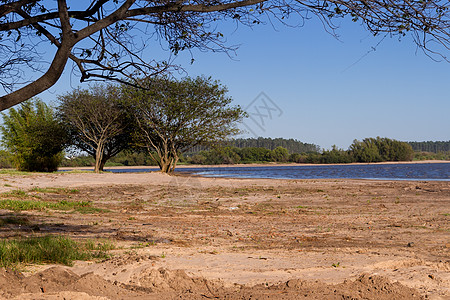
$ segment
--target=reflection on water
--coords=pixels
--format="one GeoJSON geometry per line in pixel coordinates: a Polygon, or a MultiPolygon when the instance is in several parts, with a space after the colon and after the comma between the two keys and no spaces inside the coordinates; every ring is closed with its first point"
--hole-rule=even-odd
{"type": "MultiPolygon", "coordinates": [[[[290,166],[286,166],[232,167],[184,168],[177,169],[176,172],[181,173],[190,173],[197,175],[208,177],[258,178],[289,179],[331,179],[335,178],[360,179],[412,180],[429,180],[450,181],[450,163],[415,163],[413,164],[381,164],[359,165],[330,165],[308,166],[302,165],[290,166]]],[[[144,172],[157,171],[157,168],[132,169],[107,169],[104,171],[119,172],[144,172]]]]}

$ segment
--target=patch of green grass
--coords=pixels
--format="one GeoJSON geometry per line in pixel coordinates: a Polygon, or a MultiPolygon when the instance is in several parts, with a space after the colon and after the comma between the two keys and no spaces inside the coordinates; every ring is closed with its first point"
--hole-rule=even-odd
{"type": "Polygon", "coordinates": [[[442,215],[446,216],[450,216],[450,213],[445,213],[442,215]]]}
{"type": "Polygon", "coordinates": [[[90,206],[82,206],[84,207],[79,207],[75,208],[75,211],[82,214],[87,214],[102,213],[106,213],[111,211],[107,209],[98,208],[90,206]]]}
{"type": "Polygon", "coordinates": [[[64,171],[64,173],[76,173],[74,174],[83,173],[94,173],[94,171],[92,170],[81,170],[73,169],[75,170],[64,171]]]}
{"type": "Polygon", "coordinates": [[[66,201],[64,200],[56,202],[37,201],[29,200],[20,200],[6,199],[4,200],[0,200],[0,209],[6,209],[15,211],[32,210],[43,210],[47,209],[62,210],[69,210],[83,208],[87,207],[91,207],[91,202],[85,201],[75,202],[77,201],[66,201]]]}
{"type": "Polygon", "coordinates": [[[11,267],[20,264],[30,264],[35,263],[39,264],[46,263],[54,263],[68,265],[72,265],[74,260],[90,260],[96,258],[107,258],[105,251],[112,249],[108,243],[105,248],[104,244],[97,244],[88,242],[84,243],[77,242],[69,238],[63,237],[43,236],[45,237],[35,237],[0,241],[0,267],[11,267]]]}
{"type": "Polygon", "coordinates": [[[22,190],[18,189],[19,190],[13,190],[6,192],[2,193],[1,196],[7,197],[24,198],[28,196],[26,192],[22,190]]]}
{"type": "Polygon", "coordinates": [[[28,172],[20,171],[13,169],[0,169],[0,174],[11,175],[30,175],[34,174],[32,172],[28,172]]]}
{"type": "Polygon", "coordinates": [[[79,190],[76,189],[60,188],[53,187],[43,188],[36,187],[30,190],[32,192],[43,193],[47,193],[66,194],[74,194],[79,193],[79,190]]]}
{"type": "Polygon", "coordinates": [[[32,210],[42,210],[46,208],[48,208],[48,203],[40,201],[18,200],[7,199],[5,200],[1,200],[0,203],[0,209],[6,209],[15,211],[32,210]]]}
{"type": "Polygon", "coordinates": [[[87,240],[84,244],[85,249],[91,251],[100,251],[104,252],[116,249],[116,247],[112,242],[107,240],[103,241],[101,241],[87,240]]]}
{"type": "Polygon", "coordinates": [[[135,244],[130,246],[130,249],[139,249],[155,245],[156,244],[153,240],[152,242],[148,242],[135,244]]]}

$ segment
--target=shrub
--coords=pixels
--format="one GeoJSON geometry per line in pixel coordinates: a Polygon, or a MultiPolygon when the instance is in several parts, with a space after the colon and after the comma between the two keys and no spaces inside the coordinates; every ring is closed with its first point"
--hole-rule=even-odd
{"type": "Polygon", "coordinates": [[[22,103],[18,109],[11,108],[7,114],[3,114],[4,124],[0,126],[0,130],[3,136],[3,145],[9,150],[12,155],[14,163],[18,170],[23,171],[38,171],[51,172],[56,170],[62,159],[62,152],[67,142],[67,135],[65,129],[55,117],[53,109],[40,100],[34,99],[22,103]]]}

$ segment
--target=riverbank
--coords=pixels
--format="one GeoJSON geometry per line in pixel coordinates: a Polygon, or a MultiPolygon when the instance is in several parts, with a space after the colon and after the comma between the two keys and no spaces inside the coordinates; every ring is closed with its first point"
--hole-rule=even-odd
{"type": "MultiPolygon", "coordinates": [[[[25,274],[35,284],[11,275],[1,277],[0,285],[4,298],[31,299],[55,299],[64,297],[74,299],[195,299],[205,297],[253,298],[296,299],[308,295],[307,299],[331,299],[347,297],[371,299],[446,299],[450,298],[450,242],[449,238],[450,188],[448,182],[410,182],[359,180],[283,180],[206,178],[153,173],[61,173],[12,176],[0,175],[0,192],[40,190],[39,201],[87,201],[100,210],[87,213],[36,210],[16,212],[26,223],[8,225],[0,231],[1,238],[54,234],[81,240],[89,238],[107,240],[117,246],[110,259],[95,263],[78,261],[73,267],[27,266],[25,274]],[[69,197],[46,192],[50,187],[69,188],[77,191],[69,197]]],[[[12,217],[12,211],[2,210],[0,218],[12,217]]]]}

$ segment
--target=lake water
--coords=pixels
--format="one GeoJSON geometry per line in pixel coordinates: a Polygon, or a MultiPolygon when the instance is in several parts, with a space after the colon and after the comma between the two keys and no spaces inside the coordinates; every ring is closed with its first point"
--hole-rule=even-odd
{"type": "MultiPolygon", "coordinates": [[[[427,180],[450,181],[450,163],[415,163],[413,164],[379,164],[357,165],[319,165],[309,166],[305,165],[285,166],[253,166],[235,167],[231,166],[227,167],[181,168],[176,169],[176,173],[187,173],[207,177],[248,178],[296,179],[367,179],[390,180],[427,180]]],[[[153,167],[138,169],[105,169],[105,171],[118,172],[144,172],[157,171],[158,169],[153,167]]]]}

